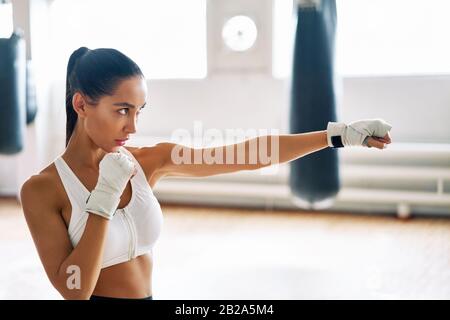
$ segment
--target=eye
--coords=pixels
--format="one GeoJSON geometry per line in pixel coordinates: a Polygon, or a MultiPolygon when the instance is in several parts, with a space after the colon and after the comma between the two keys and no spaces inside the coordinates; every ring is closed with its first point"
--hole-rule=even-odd
{"type": "MultiPolygon", "coordinates": [[[[126,110],[128,114],[129,109],[128,108],[124,108],[117,111],[117,112],[122,115],[127,115],[123,113],[121,113],[121,111],[126,110]]],[[[138,112],[137,113],[138,116],[141,112],[141,110],[144,108],[140,108],[138,112]]]]}
{"type": "Polygon", "coordinates": [[[122,109],[121,109],[117,111],[119,114],[124,115],[126,115],[120,112],[124,110],[128,111],[128,109],[126,108],[122,109]]]}

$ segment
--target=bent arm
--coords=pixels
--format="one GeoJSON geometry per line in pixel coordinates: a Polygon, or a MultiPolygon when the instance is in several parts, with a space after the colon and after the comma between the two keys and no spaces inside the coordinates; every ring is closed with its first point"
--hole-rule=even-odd
{"type": "Polygon", "coordinates": [[[34,176],[25,182],[20,191],[21,202],[26,221],[46,273],[51,283],[64,299],[89,299],[96,285],[100,272],[109,221],[97,215],[89,214],[84,232],[77,246],[73,248],[68,235],[67,228],[56,206],[50,199],[57,195],[46,196],[42,193],[52,191],[51,181],[38,176],[34,176]]]}

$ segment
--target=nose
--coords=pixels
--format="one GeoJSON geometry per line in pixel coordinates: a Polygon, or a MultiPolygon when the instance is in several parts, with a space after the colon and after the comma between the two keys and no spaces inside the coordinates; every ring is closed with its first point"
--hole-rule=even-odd
{"type": "Polygon", "coordinates": [[[132,117],[128,118],[131,119],[128,121],[126,131],[129,133],[136,133],[137,121],[137,115],[136,117],[132,117]]]}

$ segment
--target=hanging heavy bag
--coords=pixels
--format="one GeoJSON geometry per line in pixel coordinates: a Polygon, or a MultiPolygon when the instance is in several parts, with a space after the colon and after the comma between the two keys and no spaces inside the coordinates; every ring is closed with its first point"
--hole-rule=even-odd
{"type": "Polygon", "coordinates": [[[31,60],[28,60],[26,66],[26,124],[29,125],[34,122],[37,112],[37,106],[35,86],[33,71],[32,62],[31,60]]]}
{"type": "Polygon", "coordinates": [[[26,122],[26,59],[25,42],[20,31],[19,29],[13,33],[9,39],[5,38],[0,38],[0,135],[0,154],[15,154],[21,151],[24,145],[26,122]]]}
{"type": "MultiPolygon", "coordinates": [[[[297,10],[297,22],[293,60],[293,67],[291,89],[290,122],[290,133],[302,133],[326,129],[329,121],[336,121],[333,62],[334,58],[334,47],[336,23],[336,5],[334,0],[324,1],[300,1],[297,10]]],[[[327,148],[320,151],[304,156],[290,163],[290,175],[289,180],[292,201],[298,206],[307,209],[321,209],[331,206],[340,188],[338,157],[337,149],[327,148]]]]}

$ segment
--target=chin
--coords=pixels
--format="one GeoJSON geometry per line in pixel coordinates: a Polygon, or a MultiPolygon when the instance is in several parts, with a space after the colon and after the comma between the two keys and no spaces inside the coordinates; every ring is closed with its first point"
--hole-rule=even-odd
{"type": "Polygon", "coordinates": [[[120,146],[105,146],[100,148],[107,153],[116,152],[119,150],[120,146]]]}

